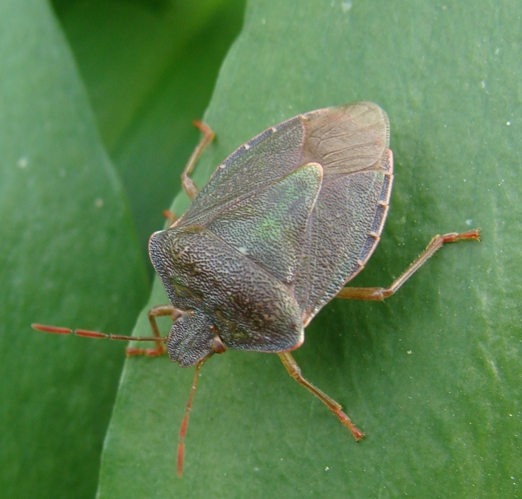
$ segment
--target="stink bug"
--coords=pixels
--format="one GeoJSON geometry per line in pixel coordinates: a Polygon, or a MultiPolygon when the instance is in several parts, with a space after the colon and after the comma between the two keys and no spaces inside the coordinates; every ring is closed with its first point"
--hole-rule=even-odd
{"type": "Polygon", "coordinates": [[[335,297],[366,300],[383,300],[393,294],[445,243],[479,239],[478,231],[435,236],[424,251],[402,275],[386,288],[344,288],[345,284],[361,271],[378,243],[388,211],[393,175],[393,159],[389,144],[389,124],[386,112],[371,102],[360,102],[344,106],[321,109],[297,116],[268,129],[237,149],[218,167],[200,193],[189,176],[202,152],[215,136],[206,125],[197,124],[204,134],[182,175],[182,186],[193,202],[184,215],[177,219],[173,216],[168,228],[152,234],[149,244],[150,259],[165,288],[171,304],[155,306],[148,313],[154,337],[130,337],[32,324],[38,330],[91,337],[156,342],[155,349],[128,348],[128,354],[159,355],[165,353],[182,367],[196,365],[195,376],[181,428],[178,455],[178,474],[182,472],[185,433],[199,371],[209,356],[230,349],[277,353],[291,376],[320,399],[359,440],[364,436],[343,411],[340,405],[305,379],[290,352],[304,343],[304,329],[323,306],[335,297]],[[156,323],[157,316],[171,315],[173,322],[169,335],[162,338],[156,323]]]}

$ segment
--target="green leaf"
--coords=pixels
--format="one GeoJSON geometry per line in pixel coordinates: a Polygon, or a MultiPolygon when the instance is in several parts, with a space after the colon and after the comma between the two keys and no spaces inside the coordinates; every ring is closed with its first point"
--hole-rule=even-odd
{"type": "Polygon", "coordinates": [[[95,491],[102,441],[111,412],[123,359],[117,345],[110,343],[93,345],[37,333],[29,328],[32,322],[84,327],[123,333],[131,330],[138,312],[145,302],[148,288],[146,272],[122,186],[101,143],[85,92],[69,50],[51,11],[44,2],[22,0],[0,4],[0,159],[1,178],[0,209],[2,222],[0,240],[0,339],[0,401],[0,488],[4,497],[92,497],[95,491]]]}
{"type": "MultiPolygon", "coordinates": [[[[377,251],[353,286],[387,285],[404,270],[434,234],[482,227],[483,242],[449,245],[385,303],[332,301],[307,328],[306,343],[294,354],[307,377],[339,402],[368,437],[358,445],[322,404],[290,379],[276,356],[232,351],[213,358],[203,368],[187,434],[184,479],[176,477],[177,436],[194,371],[180,369],[167,359],[130,358],[126,362],[103,454],[98,495],[106,498],[193,497],[519,497],[521,460],[520,441],[521,269],[518,176],[522,147],[520,7],[516,1],[449,3],[374,0],[365,2],[307,0],[274,2],[250,0],[242,32],[222,66],[205,120],[218,135],[196,168],[194,179],[201,188],[216,165],[256,133],[300,112],[364,99],[378,102],[390,116],[396,175],[390,214],[377,251]]],[[[97,136],[89,108],[58,25],[41,2],[24,0],[0,6],[0,111],[2,172],[0,277],[2,284],[0,423],[0,483],[5,497],[92,497],[100,447],[123,345],[42,335],[27,328],[32,320],[126,334],[143,300],[145,280],[123,193],[97,136]]],[[[179,173],[198,136],[189,123],[200,116],[222,51],[235,32],[239,4],[150,0],[120,2],[58,1],[56,7],[90,97],[102,137],[124,185],[143,254],[149,233],[163,225],[160,214],[179,187],[179,173]]],[[[167,299],[156,279],[148,308],[167,299]]],[[[140,317],[134,334],[150,335],[145,311],[140,317]]],[[[179,215],[189,202],[182,192],[173,205],[179,215]]]]}
{"type": "Polygon", "coordinates": [[[150,232],[162,224],[161,210],[169,205],[172,195],[179,187],[179,174],[171,171],[176,160],[182,166],[198,137],[189,122],[203,114],[222,57],[241,21],[241,3],[225,9],[223,1],[172,4],[161,0],[130,2],[57,1],[55,6],[69,40],[64,39],[60,24],[44,1],[3,2],[0,8],[0,167],[2,174],[0,202],[0,281],[1,285],[0,360],[0,485],[2,496],[20,498],[93,497],[98,479],[101,450],[124,358],[124,345],[113,342],[96,342],[37,333],[29,328],[33,321],[129,335],[149,290],[146,271],[153,272],[144,251],[150,232]],[[84,78],[83,83],[71,53],[71,47],[84,78]],[[227,14],[229,24],[225,30],[220,23],[227,14]],[[118,169],[114,168],[104,148],[109,151],[118,169]],[[140,185],[145,197],[136,194],[140,185]]]}
{"type": "MultiPolygon", "coordinates": [[[[259,131],[302,111],[364,99],[376,101],[389,112],[396,163],[396,179],[389,218],[379,249],[354,285],[387,285],[411,262],[434,234],[482,227],[483,243],[458,243],[443,249],[387,303],[331,302],[308,328],[306,344],[295,354],[306,376],[345,406],[349,415],[369,436],[358,445],[327,409],[288,377],[276,356],[233,352],[209,360],[202,372],[186,440],[185,476],[180,481],[176,476],[177,432],[193,374],[169,365],[169,360],[128,359],[103,455],[99,497],[300,497],[517,497],[520,477],[520,315],[517,308],[521,293],[519,235],[516,205],[521,193],[516,177],[521,155],[520,36],[519,8],[515,2],[469,4],[425,2],[307,2],[249,2],[244,29],[225,60],[205,121],[217,132],[217,140],[201,160],[194,177],[200,187],[219,161],[259,131]]],[[[157,284],[149,305],[166,301],[157,284]]],[[[178,214],[188,201],[182,194],[173,206],[178,214]]],[[[135,334],[148,334],[143,315],[135,334]]]]}
{"type": "Polygon", "coordinates": [[[197,142],[198,132],[191,124],[193,120],[201,118],[210,97],[219,66],[240,25],[243,8],[242,0],[231,2],[224,0],[200,0],[194,3],[181,0],[137,0],[125,2],[85,1],[63,0],[58,11],[88,89],[103,139],[113,159],[124,184],[144,254],[150,234],[164,223],[162,213],[170,204],[174,193],[180,189],[180,172],[197,142]]]}

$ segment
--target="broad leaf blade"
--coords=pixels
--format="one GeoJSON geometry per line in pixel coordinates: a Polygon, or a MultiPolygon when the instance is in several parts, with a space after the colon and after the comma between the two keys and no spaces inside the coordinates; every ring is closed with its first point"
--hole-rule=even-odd
{"type": "MultiPolygon", "coordinates": [[[[199,496],[234,497],[364,497],[409,495],[419,497],[516,497],[520,459],[520,317],[520,231],[518,223],[521,107],[518,89],[520,60],[518,4],[510,0],[493,5],[482,0],[470,5],[409,2],[307,2],[250,2],[243,32],[224,63],[206,119],[217,133],[218,141],[203,158],[194,177],[201,187],[214,167],[236,147],[264,129],[302,111],[364,99],[377,102],[389,113],[397,173],[388,221],[379,248],[354,285],[386,285],[410,263],[435,233],[482,227],[483,243],[451,245],[435,257],[395,296],[383,304],[334,301],[322,311],[307,330],[307,342],[295,355],[307,377],[344,405],[352,418],[369,436],[359,446],[324,407],[289,378],[275,356],[229,352],[208,362],[202,373],[187,438],[185,478],[175,477],[177,435],[192,375],[163,359],[128,359],[104,452],[99,495],[103,497],[199,496]]],[[[165,302],[164,294],[157,283],[150,304],[165,302]]],[[[135,334],[149,334],[146,318],[141,316],[135,334]]],[[[174,205],[178,214],[188,204],[183,194],[174,205]]]]}
{"type": "Polygon", "coordinates": [[[0,167],[2,174],[0,201],[0,286],[1,290],[0,408],[0,487],[4,497],[92,497],[95,491],[102,441],[111,411],[123,358],[116,344],[92,344],[35,332],[29,327],[32,322],[86,327],[121,333],[131,331],[136,315],[146,299],[147,283],[144,265],[122,187],[101,144],[86,95],[65,40],[48,6],[43,2],[24,0],[17,2],[3,2],[0,7],[0,167]]]}

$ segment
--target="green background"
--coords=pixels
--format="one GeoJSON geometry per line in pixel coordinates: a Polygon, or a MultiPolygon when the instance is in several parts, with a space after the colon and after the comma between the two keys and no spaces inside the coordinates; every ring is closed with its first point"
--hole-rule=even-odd
{"type": "MultiPolygon", "coordinates": [[[[253,1],[243,2],[143,0],[74,1],[10,0],[0,3],[0,377],[0,489],[5,497],[94,497],[145,497],[520,497],[521,472],[521,343],[520,166],[522,162],[522,8],[517,0],[438,3],[418,0],[320,1],[253,1]],[[333,301],[307,328],[307,340],[295,355],[306,376],[342,404],[368,437],[358,445],[324,406],[289,378],[275,355],[233,352],[211,359],[203,369],[191,416],[183,480],[176,477],[177,435],[193,373],[165,359],[124,358],[124,344],[38,334],[28,325],[39,322],[128,334],[141,313],[134,334],[149,335],[145,310],[167,300],[156,279],[147,305],[152,272],[145,250],[149,234],[164,224],[161,214],[180,187],[179,174],[199,135],[189,123],[202,116],[218,135],[197,166],[194,178],[199,187],[224,157],[258,132],[300,112],[364,99],[375,101],[389,113],[396,174],[390,213],[379,248],[353,285],[386,286],[413,260],[434,234],[481,227],[483,242],[451,245],[435,256],[399,293],[383,303],[333,301]]],[[[188,197],[180,193],[173,204],[177,214],[188,206],[188,197]]]]}

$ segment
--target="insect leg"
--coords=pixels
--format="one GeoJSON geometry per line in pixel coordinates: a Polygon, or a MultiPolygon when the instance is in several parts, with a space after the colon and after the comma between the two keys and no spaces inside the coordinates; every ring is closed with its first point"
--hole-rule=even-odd
{"type": "Polygon", "coordinates": [[[307,389],[327,406],[329,410],[337,416],[341,423],[348,427],[355,438],[358,441],[364,437],[364,434],[353,424],[348,416],[342,411],[342,406],[318,388],[312,384],[302,376],[300,367],[290,353],[286,352],[278,354],[284,366],[292,378],[307,389]]]}
{"type": "Polygon", "coordinates": [[[450,233],[442,236],[438,235],[432,239],[426,248],[412,264],[387,288],[373,287],[364,288],[348,287],[343,288],[336,296],[336,298],[382,301],[392,295],[430,258],[447,243],[451,243],[463,240],[471,240],[480,241],[480,235],[479,230],[474,230],[462,233],[450,233]]]}
{"type": "Polygon", "coordinates": [[[199,121],[195,121],[193,125],[200,129],[203,135],[200,141],[193,152],[181,176],[183,188],[191,200],[195,198],[199,191],[197,187],[190,176],[199,158],[205,149],[213,140],[215,136],[214,132],[205,124],[199,121]]]}
{"type": "Polygon", "coordinates": [[[156,320],[156,317],[166,316],[170,315],[174,321],[181,316],[181,312],[168,303],[164,305],[158,305],[151,308],[148,312],[148,317],[154,337],[143,337],[138,339],[131,337],[132,342],[133,341],[155,341],[157,346],[152,349],[142,349],[129,347],[125,350],[128,356],[135,355],[158,356],[164,354],[166,351],[165,344],[167,337],[162,336],[159,331],[156,320]]]}

